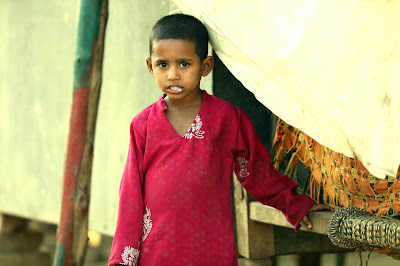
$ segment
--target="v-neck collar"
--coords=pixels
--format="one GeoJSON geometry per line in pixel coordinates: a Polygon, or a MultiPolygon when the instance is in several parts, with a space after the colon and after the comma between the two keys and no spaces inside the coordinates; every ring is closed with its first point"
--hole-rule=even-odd
{"type": "MultiPolygon", "coordinates": [[[[157,103],[158,108],[160,117],[169,129],[169,131],[173,133],[172,134],[180,139],[186,139],[185,136],[187,134],[196,118],[194,119],[193,120],[191,124],[188,128],[186,132],[185,135],[182,136],[176,131],[168,120],[165,114],[165,110],[167,110],[167,106],[164,100],[165,96],[166,97],[166,94],[160,97],[157,103]]],[[[201,116],[202,112],[203,114],[204,107],[207,103],[209,95],[205,90],[201,90],[202,92],[202,104],[196,116],[201,116]]]]}

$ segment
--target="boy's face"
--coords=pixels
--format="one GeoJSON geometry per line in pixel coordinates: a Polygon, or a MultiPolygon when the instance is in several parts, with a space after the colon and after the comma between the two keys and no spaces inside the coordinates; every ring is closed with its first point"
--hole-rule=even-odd
{"type": "Polygon", "coordinates": [[[211,72],[213,65],[213,57],[207,57],[202,63],[195,51],[195,44],[189,41],[172,39],[167,39],[165,40],[155,41],[152,46],[152,56],[146,60],[148,68],[151,74],[155,79],[157,85],[170,99],[184,99],[184,98],[198,93],[201,77],[206,76],[211,72]]]}

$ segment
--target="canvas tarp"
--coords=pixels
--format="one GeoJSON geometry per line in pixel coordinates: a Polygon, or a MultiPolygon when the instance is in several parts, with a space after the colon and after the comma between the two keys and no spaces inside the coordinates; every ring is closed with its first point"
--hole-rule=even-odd
{"type": "Polygon", "coordinates": [[[209,31],[211,44],[219,57],[236,78],[249,90],[254,93],[257,99],[275,114],[291,125],[298,128],[323,145],[346,156],[359,159],[371,173],[379,178],[396,175],[400,161],[400,1],[366,0],[347,1],[343,0],[330,1],[312,0],[269,0],[247,1],[205,0],[172,0],[183,12],[194,15],[205,23],[209,31]]]}

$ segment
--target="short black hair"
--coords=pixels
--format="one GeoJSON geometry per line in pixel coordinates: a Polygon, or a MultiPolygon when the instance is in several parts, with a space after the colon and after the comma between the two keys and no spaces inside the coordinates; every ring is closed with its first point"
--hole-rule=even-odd
{"type": "Polygon", "coordinates": [[[207,57],[208,53],[208,32],[206,28],[201,21],[193,16],[184,14],[175,14],[169,15],[163,17],[156,22],[151,31],[149,37],[149,43],[150,57],[152,53],[152,48],[153,42],[162,40],[167,39],[184,40],[192,42],[195,44],[195,50],[201,61],[202,61],[207,57]]]}

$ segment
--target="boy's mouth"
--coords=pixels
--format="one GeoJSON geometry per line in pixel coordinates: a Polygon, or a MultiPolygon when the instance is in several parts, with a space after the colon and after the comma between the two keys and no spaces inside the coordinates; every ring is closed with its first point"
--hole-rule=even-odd
{"type": "Polygon", "coordinates": [[[183,90],[183,88],[178,86],[173,86],[169,87],[170,90],[178,92],[182,92],[183,90]]]}

